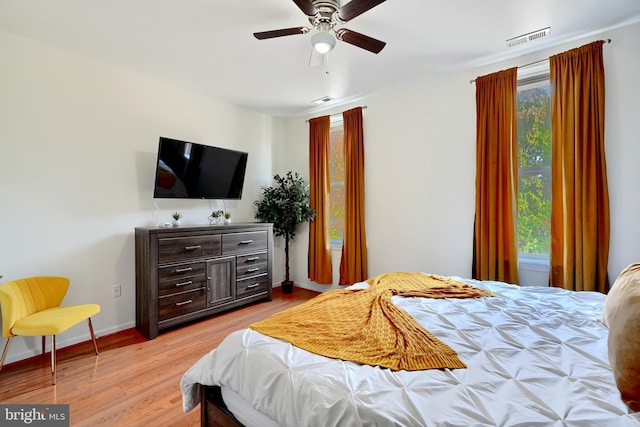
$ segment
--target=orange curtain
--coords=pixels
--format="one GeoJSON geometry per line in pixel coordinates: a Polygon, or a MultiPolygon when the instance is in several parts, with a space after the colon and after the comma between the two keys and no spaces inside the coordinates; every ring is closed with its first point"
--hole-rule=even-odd
{"type": "Polygon", "coordinates": [[[345,179],[345,222],[340,270],[339,285],[352,284],[367,279],[367,260],[364,203],[364,153],[362,107],[357,108],[343,112],[344,143],[345,179]]]}
{"type": "Polygon", "coordinates": [[[518,259],[515,214],[517,207],[517,154],[516,109],[517,67],[476,78],[477,139],[476,144],[476,205],[474,231],[473,277],[482,280],[496,280],[512,283],[518,283],[518,259]]]}
{"type": "Polygon", "coordinates": [[[324,116],[310,120],[309,156],[310,160],[310,205],[316,212],[315,220],[310,222],[308,262],[308,279],[321,284],[332,284],[332,269],[329,239],[326,225],[329,221],[329,188],[330,184],[329,165],[330,137],[330,116],[324,116]]]}
{"type": "Polygon", "coordinates": [[[602,40],[550,57],[550,81],[552,89],[552,200],[551,223],[551,262],[550,285],[567,289],[606,292],[608,288],[607,270],[609,246],[609,204],[605,160],[604,135],[604,68],[602,54],[602,40]]]}

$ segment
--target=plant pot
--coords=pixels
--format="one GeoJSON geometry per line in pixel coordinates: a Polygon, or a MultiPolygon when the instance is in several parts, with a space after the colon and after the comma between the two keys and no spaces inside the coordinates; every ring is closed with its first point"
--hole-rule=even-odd
{"type": "Polygon", "coordinates": [[[181,221],[179,220],[174,219],[172,222],[173,226],[176,227],[180,226],[181,225],[181,221]]]}
{"type": "Polygon", "coordinates": [[[292,281],[283,281],[281,284],[283,294],[291,294],[293,291],[293,286],[294,282],[292,281]]]}

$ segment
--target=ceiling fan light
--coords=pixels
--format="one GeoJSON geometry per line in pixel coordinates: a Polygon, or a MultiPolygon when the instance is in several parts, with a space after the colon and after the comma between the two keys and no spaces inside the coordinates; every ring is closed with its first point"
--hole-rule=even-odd
{"type": "Polygon", "coordinates": [[[322,54],[326,53],[332,50],[336,44],[336,40],[334,36],[330,33],[325,31],[320,31],[313,35],[311,39],[312,45],[316,51],[322,54]]]}

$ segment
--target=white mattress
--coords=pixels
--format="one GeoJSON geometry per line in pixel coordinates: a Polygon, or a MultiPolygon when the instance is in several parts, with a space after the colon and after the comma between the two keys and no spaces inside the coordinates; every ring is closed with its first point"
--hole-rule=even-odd
{"type": "Polygon", "coordinates": [[[237,420],[243,425],[249,427],[279,427],[275,422],[263,414],[255,410],[250,403],[245,400],[236,393],[226,387],[222,387],[221,390],[222,398],[229,411],[236,416],[237,420]]]}
{"type": "Polygon", "coordinates": [[[454,278],[492,291],[497,298],[459,299],[393,298],[394,302],[409,313],[428,330],[455,350],[468,367],[454,370],[394,371],[319,356],[248,329],[233,332],[217,348],[194,364],[181,379],[184,411],[192,410],[199,402],[197,384],[219,385],[228,389],[280,426],[579,426],[640,426],[640,413],[632,413],[621,400],[608,362],[607,349],[607,330],[599,320],[605,296],[599,293],[571,292],[555,288],[521,287],[495,282],[483,282],[454,278]]]}

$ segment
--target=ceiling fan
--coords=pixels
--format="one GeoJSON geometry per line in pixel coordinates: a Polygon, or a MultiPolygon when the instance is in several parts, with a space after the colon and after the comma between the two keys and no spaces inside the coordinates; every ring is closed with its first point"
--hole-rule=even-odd
{"type": "Polygon", "coordinates": [[[360,33],[344,28],[335,29],[335,27],[343,24],[384,2],[386,0],[352,0],[341,7],[340,0],[293,0],[298,7],[308,18],[313,28],[298,27],[253,33],[255,37],[260,40],[292,35],[303,34],[314,32],[311,39],[312,46],[318,53],[325,54],[334,48],[337,39],[377,54],[385,47],[386,43],[360,33]]]}

